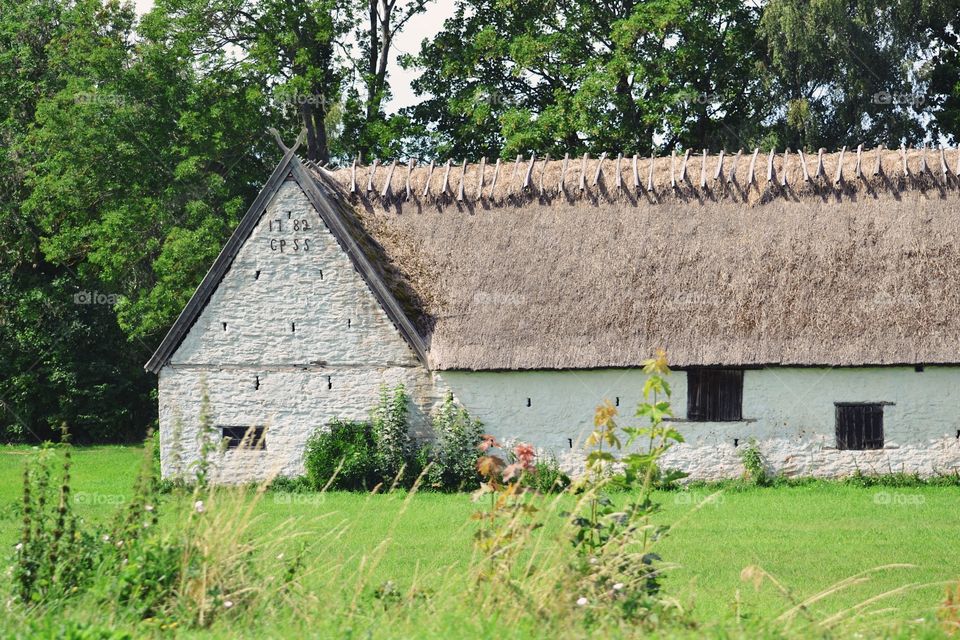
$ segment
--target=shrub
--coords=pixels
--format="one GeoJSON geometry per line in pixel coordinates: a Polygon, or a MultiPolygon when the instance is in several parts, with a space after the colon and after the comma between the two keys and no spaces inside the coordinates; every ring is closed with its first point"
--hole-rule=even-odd
{"type": "Polygon", "coordinates": [[[521,485],[525,488],[533,489],[542,493],[558,493],[567,489],[571,484],[571,478],[561,470],[556,459],[552,458],[540,459],[535,462],[531,471],[524,473],[521,479],[521,485]]]}
{"type": "Polygon", "coordinates": [[[409,433],[408,418],[409,397],[403,384],[399,384],[391,391],[385,386],[381,386],[379,400],[371,415],[371,425],[373,438],[375,445],[378,470],[382,481],[391,483],[400,477],[413,454],[413,444],[409,433]]]}
{"type": "Polygon", "coordinates": [[[767,474],[765,461],[759,447],[759,445],[755,439],[751,439],[749,443],[740,450],[739,455],[745,469],[745,480],[750,483],[757,486],[766,486],[770,484],[770,479],[767,474]]]}
{"type": "Polygon", "coordinates": [[[476,470],[477,448],[483,437],[483,424],[478,420],[472,419],[464,408],[455,402],[452,393],[448,392],[443,402],[434,414],[432,422],[434,437],[434,443],[429,452],[429,458],[432,464],[428,480],[429,485],[437,489],[452,490],[471,490],[479,487],[479,477],[476,470]]]}
{"type": "Polygon", "coordinates": [[[308,479],[315,489],[363,490],[372,488],[382,480],[378,470],[378,459],[372,426],[368,423],[357,421],[343,421],[335,418],[326,429],[316,431],[308,440],[305,452],[305,463],[308,479]]]}

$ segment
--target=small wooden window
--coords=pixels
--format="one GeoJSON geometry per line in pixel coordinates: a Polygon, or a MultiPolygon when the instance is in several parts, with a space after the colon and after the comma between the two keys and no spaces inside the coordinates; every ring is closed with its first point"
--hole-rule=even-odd
{"type": "Polygon", "coordinates": [[[221,426],[220,430],[227,449],[235,449],[240,447],[254,449],[266,449],[266,444],[264,434],[266,429],[262,426],[221,426]]]}
{"type": "Polygon", "coordinates": [[[836,403],[836,430],[837,448],[841,450],[858,450],[879,449],[883,448],[884,441],[883,434],[883,406],[879,404],[851,403],[836,403]]]}
{"type": "Polygon", "coordinates": [[[687,418],[692,421],[737,421],[742,420],[743,371],[732,369],[694,369],[687,372],[688,391],[687,418]]]}

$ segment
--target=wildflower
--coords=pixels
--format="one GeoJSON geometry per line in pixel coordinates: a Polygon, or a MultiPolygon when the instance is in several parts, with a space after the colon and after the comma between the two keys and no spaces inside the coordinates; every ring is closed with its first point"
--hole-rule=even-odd
{"type": "Polygon", "coordinates": [[[153,506],[148,504],[149,505],[145,505],[144,509],[148,512],[152,512],[154,509],[154,507],[153,506]]]}
{"type": "Polygon", "coordinates": [[[500,443],[498,443],[493,435],[487,434],[481,435],[481,441],[477,448],[482,452],[486,452],[489,448],[500,448],[500,443]]]}
{"type": "Polygon", "coordinates": [[[204,504],[202,500],[199,500],[195,502],[194,508],[197,513],[204,513],[205,509],[204,504]]]}
{"type": "Polygon", "coordinates": [[[598,563],[598,559],[596,557],[592,557],[589,559],[589,563],[592,565],[596,564],[598,563]]]}
{"type": "Polygon", "coordinates": [[[532,471],[534,468],[534,459],[536,455],[534,448],[531,444],[525,443],[518,443],[513,450],[518,462],[525,471],[532,471]]]}
{"type": "Polygon", "coordinates": [[[15,546],[15,550],[19,552],[20,551],[23,549],[23,543],[21,542],[22,543],[17,543],[15,546]]]}
{"type": "Polygon", "coordinates": [[[232,601],[228,600],[227,599],[224,603],[224,607],[228,609],[232,607],[234,603],[232,601]]]}
{"type": "Polygon", "coordinates": [[[284,556],[284,553],[279,553],[281,554],[278,554],[276,559],[278,560],[282,560],[284,556]]]}
{"type": "Polygon", "coordinates": [[[588,603],[588,599],[585,597],[580,597],[575,603],[579,606],[586,606],[588,603]]]}
{"type": "Polygon", "coordinates": [[[105,542],[105,543],[110,541],[110,537],[108,534],[104,534],[102,537],[102,541],[105,542]]]}
{"type": "Polygon", "coordinates": [[[623,583],[615,583],[612,587],[614,591],[619,591],[623,589],[623,583]]]}

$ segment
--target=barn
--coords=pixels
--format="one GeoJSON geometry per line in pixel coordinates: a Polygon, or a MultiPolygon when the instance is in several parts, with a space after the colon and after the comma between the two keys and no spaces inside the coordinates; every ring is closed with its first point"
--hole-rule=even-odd
{"type": "Polygon", "coordinates": [[[448,390],[498,437],[523,439],[570,465],[592,423],[593,408],[606,398],[631,415],[645,378],[637,366],[657,348],[665,348],[673,368],[675,423],[687,442],[671,451],[665,463],[705,480],[741,474],[739,447],[756,440],[773,473],[834,478],[856,472],[940,474],[960,472],[960,151],[939,149],[845,149],[835,153],[778,151],[675,153],[668,157],[522,158],[507,162],[384,163],[329,170],[298,158],[295,148],[282,147],[285,154],[146,368],[159,376],[159,416],[164,474],[182,474],[201,453],[201,423],[234,444],[245,432],[263,436],[260,449],[228,448],[215,459],[219,479],[233,482],[300,473],[306,437],[334,417],[364,419],[381,386],[403,382],[412,396],[414,429],[425,430],[431,409],[448,390]]]}

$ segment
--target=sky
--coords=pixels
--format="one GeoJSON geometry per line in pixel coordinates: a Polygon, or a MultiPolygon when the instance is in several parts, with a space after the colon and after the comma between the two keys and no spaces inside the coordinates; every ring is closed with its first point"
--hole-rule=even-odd
{"type": "MultiPolygon", "coordinates": [[[[395,41],[392,52],[390,72],[390,84],[394,95],[386,110],[391,111],[414,104],[418,101],[409,84],[417,75],[416,70],[408,71],[399,68],[396,62],[397,56],[407,53],[417,53],[423,39],[433,37],[441,29],[443,21],[452,16],[454,12],[454,0],[433,0],[428,6],[426,12],[412,18],[395,41]]],[[[137,11],[141,15],[153,7],[153,0],[135,0],[137,11]]]]}

